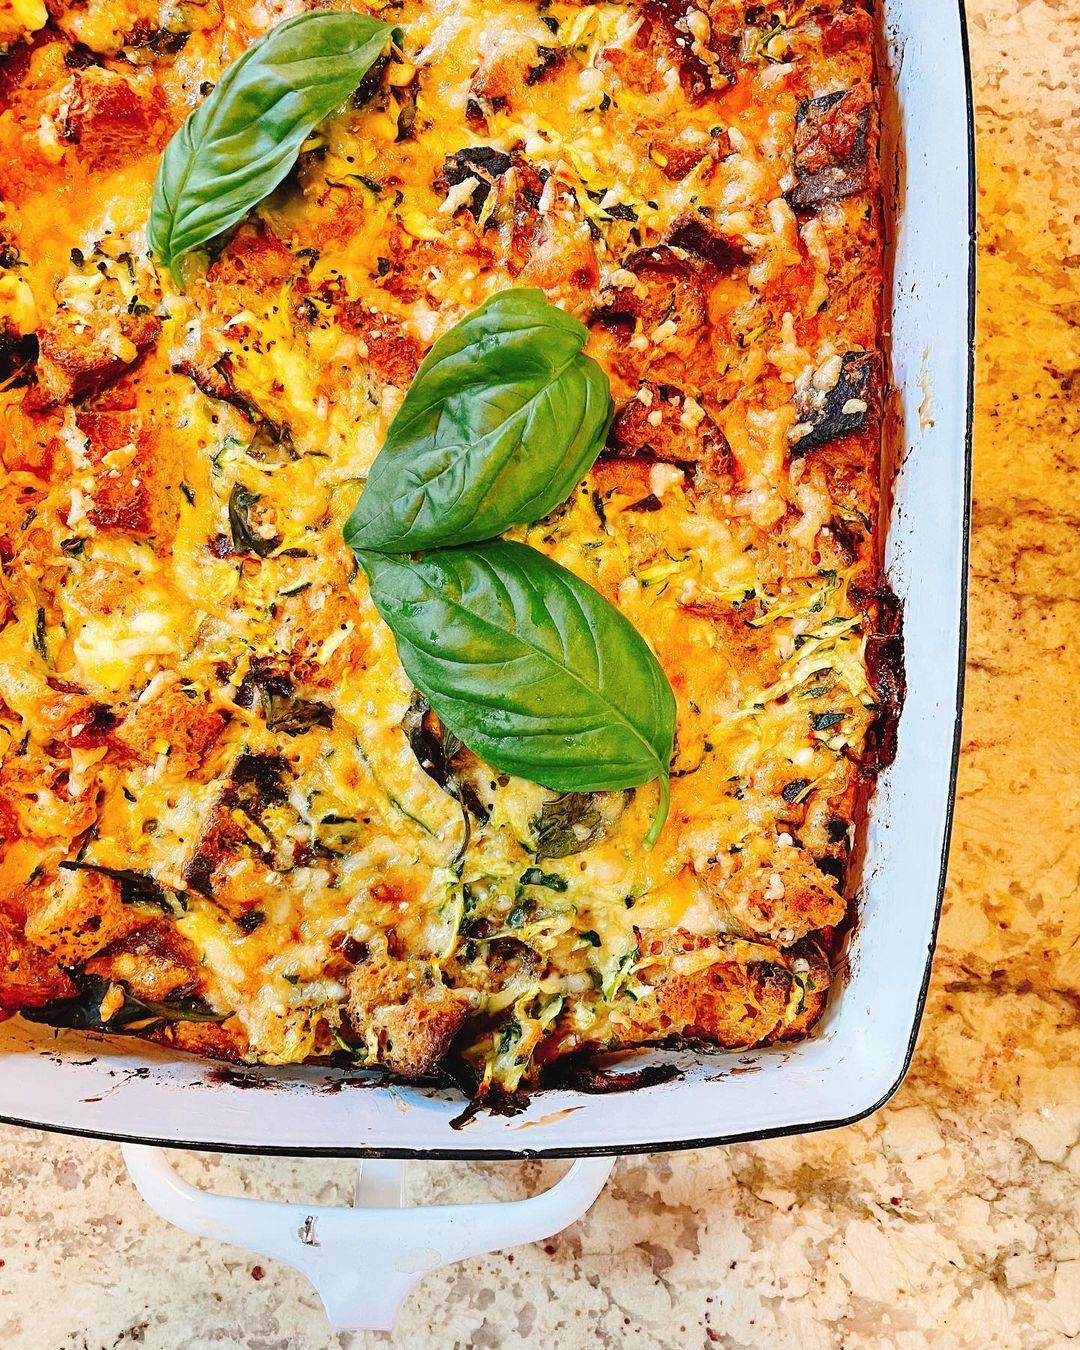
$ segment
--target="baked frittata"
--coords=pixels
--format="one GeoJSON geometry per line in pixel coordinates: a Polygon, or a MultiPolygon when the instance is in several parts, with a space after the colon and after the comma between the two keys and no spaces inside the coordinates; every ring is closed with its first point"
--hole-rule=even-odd
{"type": "Polygon", "coordinates": [[[375,15],[396,30],[351,97],[306,137],[291,173],[235,226],[189,257],[182,286],[150,252],[151,189],[166,145],[242,52],[304,5],[218,0],[9,0],[0,7],[0,403],[0,1009],[52,1024],[147,1035],[187,1051],[264,1065],[335,1061],[413,1078],[443,1074],[493,1103],[596,1050],[684,1040],[740,1048],[805,1037],[822,1013],[852,893],[849,865],[860,801],[883,757],[899,688],[895,607],[881,581],[882,238],[874,23],[866,0],[804,0],[780,9],[725,0],[406,0],[318,6],[375,15]],[[615,409],[599,458],[562,507],[508,534],[569,569],[619,609],[657,656],[678,702],[669,816],[654,846],[645,845],[660,789],[559,793],[491,769],[446,728],[407,677],[341,531],[426,351],[469,312],[509,288],[533,288],[588,327],[587,352],[606,372],[615,409]]]}

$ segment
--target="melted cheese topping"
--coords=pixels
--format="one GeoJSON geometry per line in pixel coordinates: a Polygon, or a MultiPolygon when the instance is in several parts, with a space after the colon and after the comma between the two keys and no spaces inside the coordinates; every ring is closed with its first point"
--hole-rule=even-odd
{"type": "MultiPolygon", "coordinates": [[[[871,29],[863,10],[825,3],[797,22],[777,13],[749,21],[720,4],[409,0],[383,9],[407,34],[366,90],[310,136],[294,174],[175,289],[146,253],[149,189],[164,140],[269,19],[265,6],[159,8],[156,4],[64,6],[12,74],[0,154],[20,157],[0,220],[4,498],[0,651],[0,827],[7,835],[0,913],[22,954],[0,982],[0,1007],[31,1006],[109,986],[100,1020],[136,998],[166,1011],[146,1024],[181,1045],[275,1064],[335,1053],[413,1073],[453,1052],[481,1083],[513,1088],[551,1058],[584,1046],[691,1036],[737,1045],[803,1034],[822,1008],[864,751],[882,700],[866,658],[876,630],[878,447],[871,400],[847,398],[841,430],[825,433],[851,361],[878,346],[880,277],[871,29]],[[617,605],[656,650],[679,699],[670,821],[653,851],[642,850],[657,788],[568,799],[492,772],[464,751],[432,765],[441,730],[419,706],[340,533],[423,351],[469,309],[511,284],[535,286],[590,324],[589,350],[607,369],[619,411],[608,450],[563,509],[517,535],[586,579],[617,605]],[[870,119],[832,127],[806,150],[798,131],[824,93],[869,90],[870,119]],[[852,179],[799,205],[816,153],[852,179]],[[92,68],[63,60],[75,41],[96,54],[92,68]],[[209,1022],[184,1020],[194,998],[209,1022]]],[[[46,24],[39,4],[15,3],[0,22],[0,43],[22,40],[46,24]]]]}

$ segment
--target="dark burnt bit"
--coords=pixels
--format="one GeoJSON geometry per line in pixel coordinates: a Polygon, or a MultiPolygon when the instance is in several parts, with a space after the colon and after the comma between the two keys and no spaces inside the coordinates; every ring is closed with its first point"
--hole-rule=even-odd
{"type": "Polygon", "coordinates": [[[234,1087],[243,1090],[252,1090],[275,1091],[285,1086],[283,1083],[256,1070],[248,1069],[234,1069],[223,1064],[210,1069],[206,1075],[206,1082],[234,1087]]]}
{"type": "Polygon", "coordinates": [[[95,704],[88,719],[82,723],[78,730],[68,735],[67,746],[82,749],[96,748],[105,743],[117,724],[117,717],[106,705],[95,704]]]}
{"type": "Polygon", "coordinates": [[[6,387],[18,387],[28,384],[33,376],[33,369],[39,355],[39,343],[36,334],[16,335],[0,331],[0,384],[6,387]]]}
{"type": "MultiPolygon", "coordinates": [[[[199,894],[213,898],[213,875],[219,863],[237,849],[252,848],[251,842],[245,830],[233,817],[234,811],[240,811],[261,826],[265,813],[270,806],[288,801],[287,781],[292,775],[291,765],[283,756],[245,752],[237,760],[208,816],[197,844],[183,871],[184,884],[199,894]]],[[[263,851],[261,855],[269,861],[269,851],[263,851]]]]}
{"type": "Polygon", "coordinates": [[[849,594],[867,616],[867,634],[865,656],[868,679],[877,699],[877,707],[867,732],[865,748],[860,763],[860,775],[869,782],[895,759],[897,744],[897,729],[906,694],[903,633],[903,604],[883,578],[876,587],[865,589],[853,585],[849,594]]]}
{"type": "Polygon", "coordinates": [[[558,48],[540,45],[537,52],[537,60],[528,70],[526,74],[526,84],[531,86],[540,82],[550,73],[558,69],[565,62],[565,56],[558,48]]]}
{"type": "Polygon", "coordinates": [[[800,103],[797,110],[794,152],[795,187],[786,195],[795,210],[812,211],[823,205],[867,190],[869,183],[869,147],[872,104],[870,91],[862,84],[849,89],[832,92],[800,103]]]}
{"type": "Polygon", "coordinates": [[[622,268],[634,274],[646,294],[643,299],[636,287],[616,287],[605,293],[603,306],[595,316],[607,328],[640,320],[644,324],[659,322],[664,317],[674,318],[681,326],[704,330],[708,322],[705,294],[719,276],[727,276],[748,266],[749,260],[745,251],[718,233],[703,216],[686,214],[677,219],[665,241],[655,247],[634,250],[622,261],[622,268]]]}
{"type": "Polygon", "coordinates": [[[97,57],[89,48],[76,42],[64,55],[64,63],[67,68],[77,70],[87,69],[91,66],[98,64],[97,57]]]}
{"type": "Polygon", "coordinates": [[[463,208],[469,210],[475,218],[479,216],[495,181],[508,171],[511,165],[511,155],[491,147],[477,146],[462,149],[448,156],[443,167],[440,186],[450,187],[459,185],[471,178],[478,179],[478,185],[463,208]]]}
{"type": "Polygon", "coordinates": [[[125,46],[149,51],[158,57],[177,55],[187,44],[191,35],[189,31],[180,30],[174,31],[162,28],[155,28],[145,23],[139,23],[126,37],[125,46]]]}
{"type": "Polygon", "coordinates": [[[560,1087],[592,1095],[606,1095],[638,1090],[670,1082],[681,1077],[681,1072],[675,1064],[653,1064],[621,1072],[596,1067],[586,1059],[570,1056],[555,1060],[544,1069],[543,1082],[544,1087],[560,1087]]]}
{"type": "Polygon", "coordinates": [[[210,825],[205,829],[194,853],[184,867],[183,878],[186,885],[192,890],[207,898],[213,898],[213,874],[218,864],[226,855],[229,845],[237,842],[242,834],[235,825],[223,823],[212,819],[210,825]]]}
{"type": "Polygon", "coordinates": [[[211,537],[207,546],[208,550],[213,557],[221,560],[238,555],[229,537],[220,533],[211,537]]]}
{"type": "Polygon", "coordinates": [[[839,817],[830,817],[826,824],[826,833],[830,843],[837,844],[846,842],[849,836],[850,822],[846,819],[839,817]]]}
{"type": "Polygon", "coordinates": [[[224,795],[228,805],[242,810],[254,820],[259,820],[269,806],[286,801],[288,796],[285,780],[292,774],[291,764],[283,756],[245,752],[237,759],[224,795]]]}
{"type": "Polygon", "coordinates": [[[643,328],[651,328],[670,318],[683,333],[704,333],[708,325],[707,290],[714,273],[698,259],[664,243],[652,248],[635,250],[622,261],[622,268],[634,275],[637,284],[610,286],[602,293],[600,305],[592,320],[610,331],[621,331],[640,323],[643,328]]]}
{"type": "Polygon", "coordinates": [[[269,730],[295,737],[317,727],[330,728],[333,722],[333,709],[322,701],[305,699],[297,695],[289,675],[269,663],[256,658],[251,669],[241,682],[236,697],[237,705],[249,709],[259,708],[269,730]]]}
{"type": "Polygon", "coordinates": [[[485,1111],[494,1116],[512,1118],[521,1114],[528,1110],[530,1098],[527,1092],[521,1090],[508,1092],[494,1084],[482,1085],[475,1093],[463,1111],[449,1122],[451,1128],[458,1131],[463,1129],[485,1111]]]}
{"type": "Polygon", "coordinates": [[[789,434],[791,455],[794,459],[841,437],[861,433],[876,414],[880,401],[880,355],[874,352],[848,352],[843,355],[840,374],[836,384],[826,392],[819,405],[815,406],[807,399],[799,409],[799,420],[789,434]]]}
{"type": "Polygon", "coordinates": [[[372,64],[352,95],[351,100],[352,106],[359,109],[371,102],[382,90],[384,74],[389,64],[390,59],[389,55],[380,55],[372,64]]]}
{"type": "Polygon", "coordinates": [[[516,155],[513,162],[517,174],[519,201],[517,205],[517,213],[522,217],[538,209],[545,185],[551,175],[547,169],[536,170],[522,155],[516,155]]]}
{"type": "Polygon", "coordinates": [[[358,940],[350,935],[346,935],[340,945],[340,952],[345,961],[352,965],[358,965],[366,961],[370,953],[367,944],[358,940]]]}
{"type": "Polygon", "coordinates": [[[838,890],[842,895],[846,877],[846,866],[843,858],[836,855],[823,855],[815,858],[815,864],[823,875],[833,880],[836,884],[838,890]]]}
{"type": "Polygon", "coordinates": [[[512,211],[516,240],[533,222],[550,173],[545,169],[538,170],[518,151],[508,154],[490,147],[478,146],[465,148],[448,156],[435,183],[435,188],[445,194],[450,188],[473,179],[477,184],[468,200],[459,207],[458,211],[468,211],[477,221],[485,209],[491,192],[512,169],[513,197],[499,203],[498,214],[492,213],[486,227],[491,228],[506,222],[508,210],[512,211]]]}
{"type": "Polygon", "coordinates": [[[650,493],[645,497],[625,508],[627,511],[637,513],[653,513],[662,510],[663,504],[661,500],[654,494],[650,493]]]}
{"type": "Polygon", "coordinates": [[[14,97],[17,91],[27,82],[30,73],[31,59],[39,48],[29,42],[17,42],[12,45],[0,62],[0,106],[6,107],[14,97]]]}
{"type": "Polygon", "coordinates": [[[487,823],[490,813],[466,775],[469,764],[474,758],[459,739],[444,727],[423,696],[416,693],[401,723],[417,762],[426,774],[459,803],[466,818],[466,829],[470,828],[467,816],[472,815],[480,824],[487,823]]]}
{"type": "Polygon", "coordinates": [[[209,398],[227,403],[239,411],[253,424],[259,421],[260,413],[251,402],[236,389],[232,381],[232,369],[227,357],[223,357],[213,364],[202,364],[185,358],[173,364],[172,371],[190,379],[200,391],[209,398]]]}
{"type": "Polygon", "coordinates": [[[860,556],[862,546],[869,533],[869,526],[862,528],[861,524],[834,517],[830,522],[829,528],[837,553],[845,566],[853,566],[860,556]]]}
{"type": "Polygon", "coordinates": [[[466,107],[466,121],[470,127],[483,131],[487,131],[489,120],[493,115],[506,109],[508,105],[508,100],[502,96],[487,97],[474,90],[467,98],[466,107]]]}
{"type": "Polygon", "coordinates": [[[709,227],[703,217],[685,216],[676,221],[666,241],[670,247],[680,249],[713,268],[722,275],[728,275],[743,267],[748,266],[749,260],[745,251],[709,227]]]}

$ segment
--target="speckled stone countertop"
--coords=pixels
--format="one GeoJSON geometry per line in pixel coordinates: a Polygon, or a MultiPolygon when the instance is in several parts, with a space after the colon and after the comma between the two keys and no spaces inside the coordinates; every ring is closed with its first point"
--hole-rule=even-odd
{"type": "MultiPolygon", "coordinates": [[[[1080,11],[1075,0],[968,0],[978,126],[981,229],[977,438],[968,687],[958,812],[948,895],[929,1005],[912,1073],[890,1106],[867,1121],[834,1133],[703,1152],[623,1161],[587,1219],[546,1244],[466,1262],[428,1277],[406,1304],[394,1337],[330,1333],[313,1290],[290,1270],[170,1229],[139,1201],[114,1147],[0,1128],[0,1345],[6,1350],[188,1350],[237,1345],[249,1350],[350,1350],[381,1345],[478,1348],[717,1345],[800,1350],[867,1347],[1059,1347],[1080,1339],[1080,789],[1080,703],[1074,651],[1080,624],[1080,216],[1080,11]]],[[[349,1164],[188,1158],[185,1173],[204,1184],[261,1195],[344,1203],[351,1180],[349,1164]]],[[[561,1171],[560,1165],[414,1165],[409,1176],[413,1201],[521,1196],[561,1171]]]]}

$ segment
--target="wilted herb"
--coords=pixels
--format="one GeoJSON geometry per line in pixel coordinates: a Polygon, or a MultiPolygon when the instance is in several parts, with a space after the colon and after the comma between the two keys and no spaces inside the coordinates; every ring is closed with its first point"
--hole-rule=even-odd
{"type": "Polygon", "coordinates": [[[524,885],[541,886],[557,892],[566,892],[569,884],[566,878],[556,873],[545,873],[538,867],[530,867],[522,874],[519,884],[524,885]]]}
{"type": "Polygon", "coordinates": [[[186,909],[186,903],[179,893],[169,891],[151,875],[128,869],[120,869],[79,861],[62,861],[59,865],[60,869],[75,872],[81,871],[105,876],[119,883],[120,901],[126,905],[150,905],[169,915],[175,914],[177,908],[186,909]]]}
{"type": "Polygon", "coordinates": [[[569,792],[546,801],[532,823],[535,834],[537,856],[543,858],[561,858],[581,852],[601,841],[611,833],[630,798],[630,793],[610,794],[569,792]],[[605,799],[610,805],[608,814],[600,809],[605,799]]]}
{"type": "Polygon", "coordinates": [[[512,1018],[505,1022],[500,1032],[497,1049],[499,1054],[507,1052],[521,1039],[522,1031],[520,1024],[516,1019],[512,1018]]]}
{"type": "Polygon", "coordinates": [[[70,976],[80,991],[75,996],[51,1001],[42,1007],[22,1010],[22,1015],[26,1020],[54,1027],[104,1031],[121,1034],[142,1034],[158,1024],[183,1022],[223,1022],[233,1014],[216,1012],[202,998],[191,996],[152,1002],[139,999],[123,986],[124,1002],[106,1018],[101,1015],[102,1003],[113,987],[113,981],[78,973],[70,976]]]}
{"type": "Polygon", "coordinates": [[[233,488],[229,499],[228,512],[231,535],[234,547],[239,552],[251,552],[261,557],[267,556],[283,542],[277,537],[266,538],[257,533],[250,520],[250,508],[261,499],[259,494],[251,492],[238,483],[233,488]]]}
{"type": "Polygon", "coordinates": [[[237,701],[240,706],[250,708],[260,707],[268,729],[294,737],[308,731],[316,726],[329,728],[333,722],[333,709],[324,702],[302,698],[297,695],[289,679],[281,674],[256,670],[246,676],[237,693],[237,701]]]}
{"type": "Polygon", "coordinates": [[[48,661],[49,657],[47,642],[46,617],[44,608],[39,607],[37,611],[33,641],[34,646],[41,656],[43,660],[48,661]]]}

